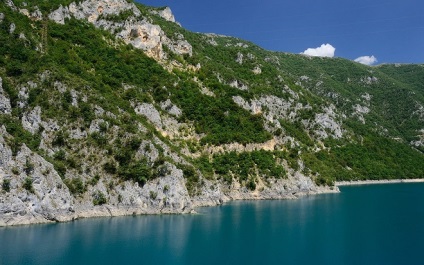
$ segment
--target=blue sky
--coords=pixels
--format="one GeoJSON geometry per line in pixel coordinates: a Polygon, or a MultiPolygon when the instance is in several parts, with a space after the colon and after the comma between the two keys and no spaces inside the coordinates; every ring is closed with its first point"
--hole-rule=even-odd
{"type": "Polygon", "coordinates": [[[386,63],[424,63],[424,0],[418,0],[308,0],[280,1],[274,0],[147,0],[136,0],[140,3],[151,6],[170,6],[178,22],[187,29],[197,32],[222,34],[241,38],[253,42],[266,49],[294,53],[304,53],[341,57],[353,60],[366,55],[364,63],[369,63],[373,61],[372,55],[378,60],[375,64],[386,63]]]}

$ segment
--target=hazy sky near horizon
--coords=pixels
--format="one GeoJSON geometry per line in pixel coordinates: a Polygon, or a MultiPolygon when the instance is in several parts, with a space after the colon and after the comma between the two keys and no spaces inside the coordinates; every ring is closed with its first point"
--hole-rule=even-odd
{"type": "Polygon", "coordinates": [[[241,38],[255,43],[268,50],[296,53],[305,53],[313,55],[342,57],[368,64],[393,63],[424,63],[424,0],[322,0],[318,1],[308,0],[285,1],[273,0],[145,0],[136,0],[143,4],[156,7],[169,6],[173,12],[177,20],[186,29],[197,32],[222,34],[241,38]]]}

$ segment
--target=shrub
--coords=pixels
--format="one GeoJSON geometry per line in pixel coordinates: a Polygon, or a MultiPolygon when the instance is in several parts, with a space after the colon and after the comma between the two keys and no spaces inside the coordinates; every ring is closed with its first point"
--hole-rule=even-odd
{"type": "Polygon", "coordinates": [[[256,188],[256,184],[254,180],[255,179],[250,179],[246,184],[246,186],[249,190],[254,191],[256,188]]]}
{"type": "Polygon", "coordinates": [[[96,174],[96,175],[92,177],[89,183],[90,185],[95,186],[98,182],[100,178],[100,175],[96,174]]]}
{"type": "Polygon", "coordinates": [[[64,150],[60,149],[59,151],[54,154],[54,159],[62,161],[65,161],[66,157],[66,154],[64,150]]]}
{"type": "Polygon", "coordinates": [[[109,162],[107,162],[103,165],[103,169],[108,173],[111,174],[115,174],[117,170],[115,163],[113,162],[107,161],[109,162]]]}
{"type": "Polygon", "coordinates": [[[98,205],[103,205],[103,204],[107,203],[107,200],[105,195],[100,191],[97,191],[92,195],[93,199],[93,203],[95,206],[98,205]]]}
{"type": "Polygon", "coordinates": [[[31,173],[32,173],[33,169],[34,171],[34,166],[30,161],[27,157],[25,165],[24,170],[25,171],[27,175],[31,173]]]}
{"type": "Polygon", "coordinates": [[[107,144],[107,138],[100,133],[98,132],[94,132],[90,134],[90,138],[94,140],[95,143],[99,146],[103,146],[107,144]]]}
{"type": "Polygon", "coordinates": [[[9,192],[10,190],[10,180],[8,179],[4,179],[2,184],[2,188],[4,191],[9,192]]]}
{"type": "Polygon", "coordinates": [[[29,177],[26,177],[23,184],[23,188],[32,193],[34,192],[33,185],[33,179],[29,177]]]}
{"type": "Polygon", "coordinates": [[[199,176],[194,168],[195,167],[180,164],[178,167],[182,169],[184,178],[186,179],[186,186],[190,196],[195,196],[198,191],[201,185],[200,177],[199,176]]]}
{"type": "Polygon", "coordinates": [[[155,200],[157,197],[157,192],[154,191],[150,191],[150,199],[155,200]]]}
{"type": "Polygon", "coordinates": [[[19,173],[19,169],[17,167],[13,167],[12,169],[12,173],[16,175],[20,174],[19,173]]]}
{"type": "Polygon", "coordinates": [[[78,178],[73,178],[72,180],[68,179],[65,179],[64,182],[67,186],[70,191],[73,195],[78,195],[82,194],[86,191],[86,187],[83,182],[81,178],[77,177],[78,178]]]}
{"type": "Polygon", "coordinates": [[[63,131],[59,131],[54,139],[53,138],[52,145],[55,146],[64,146],[66,143],[65,135],[63,131]]]}
{"type": "Polygon", "coordinates": [[[144,185],[152,176],[151,171],[145,163],[139,162],[137,164],[133,164],[129,165],[121,166],[118,171],[118,175],[122,178],[126,180],[132,180],[138,183],[139,185],[144,186],[144,185]]]}

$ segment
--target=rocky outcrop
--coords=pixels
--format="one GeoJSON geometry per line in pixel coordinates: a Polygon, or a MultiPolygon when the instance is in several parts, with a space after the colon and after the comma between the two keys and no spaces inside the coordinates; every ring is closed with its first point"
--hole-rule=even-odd
{"type": "Polygon", "coordinates": [[[163,128],[161,116],[160,114],[152,104],[147,103],[143,103],[135,107],[135,109],[134,109],[137,114],[145,116],[156,128],[161,129],[163,128]]]}
{"type": "Polygon", "coordinates": [[[362,77],[360,80],[360,82],[365,84],[367,85],[371,85],[377,83],[378,83],[378,78],[373,76],[369,76],[367,77],[362,77]]]}
{"type": "Polygon", "coordinates": [[[248,90],[248,86],[241,82],[242,81],[237,80],[233,80],[233,81],[229,83],[229,86],[242,90],[248,90]]]}
{"type": "Polygon", "coordinates": [[[370,109],[368,107],[359,105],[360,104],[357,104],[353,106],[353,111],[352,115],[357,117],[359,121],[360,121],[364,124],[365,124],[365,120],[364,115],[369,113],[370,111],[370,109]]]}
{"type": "MultiPolygon", "coordinates": [[[[112,187],[108,183],[114,180],[105,176],[96,184],[86,185],[86,191],[80,195],[73,195],[55,169],[49,162],[23,145],[15,157],[12,153],[11,148],[7,145],[5,137],[10,137],[4,127],[0,127],[0,184],[7,180],[10,184],[10,191],[0,191],[0,226],[4,226],[39,223],[68,221],[88,217],[143,214],[180,213],[192,213],[196,207],[217,205],[230,200],[255,199],[281,199],[294,198],[303,195],[338,191],[323,187],[317,187],[312,180],[297,172],[290,173],[288,179],[267,180],[268,185],[258,178],[258,188],[254,191],[248,190],[235,179],[231,185],[220,182],[211,182],[203,178],[203,184],[197,194],[190,197],[182,170],[178,169],[174,164],[167,162],[163,165],[158,178],[148,181],[143,187],[132,181],[126,181],[112,187]],[[105,197],[106,203],[96,206],[93,199],[100,194],[105,197]],[[29,186],[25,184],[28,180],[31,184],[29,186]]],[[[186,164],[189,163],[172,151],[168,146],[156,137],[151,141],[143,141],[138,151],[138,156],[147,158],[149,163],[154,163],[159,156],[157,145],[164,150],[164,154],[172,159],[175,163],[186,164]]],[[[73,178],[77,176],[67,176],[73,178]]]]}
{"type": "MultiPolygon", "coordinates": [[[[23,145],[16,156],[12,156],[12,151],[6,143],[5,137],[10,137],[4,127],[0,127],[0,182],[9,181],[9,191],[0,191],[0,226],[50,222],[67,221],[84,217],[138,214],[147,213],[151,214],[164,213],[187,213],[193,210],[191,199],[185,186],[185,180],[181,170],[169,163],[165,163],[162,177],[148,182],[142,188],[136,183],[127,181],[111,190],[100,180],[95,186],[88,186],[86,192],[80,196],[72,195],[52,164],[23,145]],[[100,206],[94,206],[93,197],[100,192],[107,197],[107,203],[100,206]]],[[[142,152],[147,150],[146,145],[151,148],[148,153],[143,153],[153,159],[152,152],[158,152],[151,143],[145,142],[142,152]]]]}
{"type": "Polygon", "coordinates": [[[41,119],[41,108],[38,106],[36,106],[32,111],[25,113],[24,114],[22,118],[22,125],[24,129],[34,134],[40,129],[41,119]]]}
{"type": "Polygon", "coordinates": [[[15,11],[17,10],[17,8],[13,2],[12,0],[5,0],[5,4],[10,8],[15,11]]]}
{"type": "MultiPolygon", "coordinates": [[[[249,102],[239,96],[233,96],[233,101],[238,105],[254,114],[260,114],[275,128],[281,128],[280,119],[292,121],[298,117],[300,111],[312,109],[309,105],[304,105],[300,103],[296,103],[295,99],[300,98],[296,93],[287,87],[285,90],[292,96],[288,99],[280,98],[272,95],[264,96],[257,99],[253,99],[249,102]]],[[[307,130],[313,131],[318,138],[323,139],[327,138],[330,136],[337,139],[342,137],[343,133],[341,126],[341,122],[337,120],[338,115],[335,111],[335,105],[331,105],[327,107],[324,107],[322,113],[317,113],[306,120],[303,120],[302,123],[307,130]]],[[[267,129],[271,130],[273,129],[269,128],[267,129]]]]}
{"type": "Polygon", "coordinates": [[[182,113],[181,109],[179,108],[168,99],[167,100],[161,103],[160,105],[162,110],[167,111],[168,113],[177,117],[180,117],[182,113]]]}
{"type": "MultiPolygon", "coordinates": [[[[179,54],[192,54],[192,46],[179,33],[175,36],[167,36],[159,26],[151,23],[148,18],[141,17],[141,13],[134,3],[129,3],[124,0],[87,0],[79,3],[72,3],[66,7],[61,6],[49,14],[49,18],[59,24],[64,24],[66,19],[73,17],[82,20],[86,20],[98,27],[109,31],[117,37],[123,40],[124,42],[144,51],[147,55],[161,61],[167,57],[162,45],[166,45],[172,52],[179,54]],[[114,19],[124,13],[128,17],[123,17],[119,20],[114,19]]],[[[157,13],[165,19],[174,22],[175,20],[170,9],[166,8],[157,13]]]]}
{"type": "Polygon", "coordinates": [[[0,114],[11,114],[11,104],[9,99],[6,95],[5,91],[3,89],[2,79],[0,76],[0,114]]]}
{"type": "Polygon", "coordinates": [[[14,33],[16,29],[16,25],[13,23],[11,23],[9,27],[9,33],[12,34],[14,33]]]}
{"type": "Polygon", "coordinates": [[[242,53],[238,52],[236,60],[237,63],[242,64],[243,64],[243,59],[244,55],[242,53]]]}
{"type": "Polygon", "coordinates": [[[109,16],[118,15],[122,12],[130,10],[135,16],[139,16],[141,13],[133,3],[129,3],[125,0],[88,0],[77,3],[75,1],[66,7],[61,6],[49,14],[49,18],[57,23],[61,24],[65,24],[65,19],[70,19],[72,15],[77,19],[85,19],[92,23],[96,23],[100,16],[109,16]]]}
{"type": "Polygon", "coordinates": [[[417,136],[418,140],[412,141],[409,143],[413,146],[418,147],[423,147],[424,145],[424,129],[422,129],[418,131],[419,134],[417,136]]]}
{"type": "Polygon", "coordinates": [[[329,137],[330,136],[337,139],[341,138],[343,135],[343,130],[342,130],[340,122],[337,121],[337,116],[335,112],[335,108],[334,104],[324,108],[325,113],[317,113],[315,116],[314,125],[318,125],[318,129],[314,131],[316,132],[314,133],[318,135],[318,137],[324,139],[329,137]]]}
{"type": "Polygon", "coordinates": [[[34,6],[34,11],[31,12],[27,9],[20,9],[19,11],[26,16],[32,20],[37,21],[41,21],[43,18],[41,11],[39,10],[37,6],[35,8],[34,6]]]}
{"type": "Polygon", "coordinates": [[[260,67],[259,66],[255,66],[255,68],[251,71],[256,75],[258,75],[262,73],[262,71],[260,67]]]}
{"type": "Polygon", "coordinates": [[[175,17],[174,16],[170,8],[169,7],[165,7],[164,9],[158,11],[156,10],[150,11],[154,14],[156,14],[158,15],[167,21],[176,23],[175,17]]]}
{"type": "Polygon", "coordinates": [[[72,202],[73,198],[68,189],[50,163],[40,156],[34,153],[23,145],[15,157],[13,157],[10,149],[5,143],[5,139],[1,135],[8,135],[2,127],[0,137],[0,145],[3,151],[0,160],[0,182],[2,183],[7,179],[10,183],[10,191],[3,191],[0,197],[0,226],[21,224],[40,223],[51,221],[62,221],[69,220],[68,216],[73,213],[72,202]],[[28,183],[26,187],[24,183],[28,183]]]}
{"type": "Polygon", "coordinates": [[[49,19],[54,21],[57,23],[61,24],[65,24],[65,19],[69,19],[71,18],[70,13],[68,8],[61,5],[60,7],[48,15],[49,19]]]}

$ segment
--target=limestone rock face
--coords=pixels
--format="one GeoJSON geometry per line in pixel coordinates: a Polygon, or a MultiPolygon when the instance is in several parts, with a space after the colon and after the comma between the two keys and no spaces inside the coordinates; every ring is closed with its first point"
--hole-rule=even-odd
{"type": "Polygon", "coordinates": [[[164,19],[171,22],[176,22],[175,18],[170,8],[168,7],[166,7],[166,8],[160,11],[154,11],[153,13],[157,14],[164,19]]]}
{"type": "Polygon", "coordinates": [[[238,52],[236,62],[240,64],[243,64],[243,59],[244,55],[242,53],[238,52]]]}
{"type": "Polygon", "coordinates": [[[132,2],[131,4],[124,0],[88,0],[81,2],[77,3],[73,2],[67,7],[60,6],[58,9],[49,14],[49,18],[57,23],[64,24],[66,19],[72,16],[78,19],[85,19],[94,24],[101,15],[105,16],[110,15],[118,15],[124,11],[131,10],[134,14],[136,16],[140,15],[140,12],[132,2]]]}
{"type": "MultiPolygon", "coordinates": [[[[57,23],[64,24],[66,19],[73,17],[82,20],[86,20],[98,27],[109,31],[117,37],[123,40],[124,42],[144,51],[149,56],[158,60],[166,59],[166,54],[163,49],[164,44],[172,51],[178,54],[192,54],[192,46],[181,36],[167,36],[159,26],[153,24],[146,18],[141,17],[141,12],[135,5],[124,0],[87,0],[79,3],[72,3],[66,7],[61,6],[56,10],[49,14],[49,18],[57,23]],[[122,21],[116,21],[110,18],[129,11],[130,15],[122,21]]],[[[175,18],[169,8],[165,8],[164,10],[157,12],[160,16],[169,21],[175,22],[175,18]]]]}
{"type": "Polygon", "coordinates": [[[160,59],[164,57],[162,45],[162,38],[164,37],[164,33],[158,25],[154,25],[149,23],[145,21],[136,21],[134,22],[126,22],[122,31],[118,33],[118,36],[126,42],[134,46],[134,47],[145,51],[147,55],[156,58],[160,59]]]}
{"type": "Polygon", "coordinates": [[[54,21],[57,23],[61,24],[65,24],[65,19],[69,19],[71,18],[70,13],[68,8],[66,6],[65,8],[61,5],[60,7],[48,15],[49,19],[54,21]]]}
{"type": "Polygon", "coordinates": [[[16,29],[16,25],[13,23],[11,23],[9,29],[9,33],[12,34],[14,33],[16,29]]]}
{"type": "Polygon", "coordinates": [[[39,10],[37,6],[33,9],[36,9],[32,12],[31,12],[26,9],[20,9],[19,12],[25,15],[32,20],[37,21],[41,21],[43,18],[41,11],[39,10]]]}
{"type": "Polygon", "coordinates": [[[15,157],[12,156],[11,150],[6,144],[3,135],[7,135],[3,126],[0,130],[0,146],[2,151],[0,153],[0,180],[1,184],[6,179],[10,181],[10,191],[2,193],[0,197],[0,226],[21,224],[40,223],[57,220],[62,220],[72,212],[72,197],[68,189],[50,163],[40,156],[34,153],[24,145],[15,157]],[[28,190],[24,188],[23,184],[28,177],[32,182],[32,190],[28,190]],[[14,172],[11,172],[12,167],[14,172]]]}
{"type": "Polygon", "coordinates": [[[29,112],[24,114],[22,118],[22,124],[23,128],[32,133],[33,134],[34,134],[39,130],[41,122],[41,108],[38,106],[33,109],[33,110],[29,112]]]}
{"type": "Polygon", "coordinates": [[[257,66],[251,71],[256,75],[263,73],[262,72],[261,68],[258,66],[257,66]]]}
{"type": "Polygon", "coordinates": [[[360,121],[364,124],[365,124],[365,120],[364,115],[369,113],[370,111],[370,109],[368,107],[359,105],[360,104],[357,104],[353,106],[353,116],[357,116],[360,121]]]}
{"type": "Polygon", "coordinates": [[[315,124],[319,126],[321,128],[315,131],[321,138],[328,138],[329,134],[326,130],[327,129],[329,130],[331,135],[335,138],[338,139],[342,137],[343,133],[340,123],[336,121],[335,106],[331,105],[330,107],[324,108],[325,112],[323,113],[317,113],[315,116],[315,124]]]}
{"type": "Polygon", "coordinates": [[[142,103],[144,104],[138,105],[135,109],[135,111],[137,114],[145,116],[155,127],[162,129],[162,120],[160,114],[152,104],[146,103],[142,103]]]}
{"type": "Polygon", "coordinates": [[[239,80],[235,80],[230,83],[228,84],[232,87],[242,90],[248,90],[248,86],[244,84],[240,81],[239,80]]]}
{"type": "Polygon", "coordinates": [[[5,2],[8,7],[15,11],[18,9],[16,7],[12,0],[6,0],[5,2]]]}
{"type": "Polygon", "coordinates": [[[3,89],[2,80],[1,76],[0,79],[0,114],[11,114],[11,104],[9,99],[6,95],[3,89]]]}
{"type": "Polygon", "coordinates": [[[416,136],[420,139],[419,140],[413,141],[410,142],[411,145],[416,147],[420,147],[424,146],[424,129],[422,129],[417,132],[420,133],[416,136]]]}
{"type": "Polygon", "coordinates": [[[172,103],[170,99],[167,99],[167,100],[161,103],[160,105],[162,110],[167,111],[168,113],[177,117],[180,117],[182,113],[182,110],[172,103]]]}

